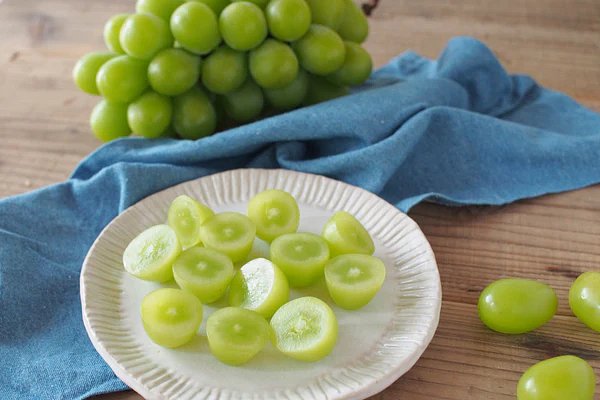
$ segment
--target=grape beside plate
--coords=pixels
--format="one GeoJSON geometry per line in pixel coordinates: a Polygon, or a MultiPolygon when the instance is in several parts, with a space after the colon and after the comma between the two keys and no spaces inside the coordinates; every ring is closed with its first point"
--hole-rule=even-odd
{"type": "Polygon", "coordinates": [[[186,182],[149,196],[125,211],[111,222],[97,238],[85,259],[80,278],[83,319],[88,334],[95,348],[120,379],[147,399],[292,399],[362,399],[384,390],[412,367],[432,339],[438,324],[441,302],[441,285],[434,255],[428,242],[414,221],[384,200],[364,190],[325,177],[283,170],[240,169],[217,174],[186,182]],[[204,321],[196,338],[182,348],[171,350],[153,344],[144,332],[139,313],[142,297],[160,285],[136,279],[125,272],[121,259],[124,248],[139,232],[152,225],[163,223],[171,201],[179,195],[186,194],[211,207],[215,212],[228,211],[245,212],[249,199],[265,189],[281,189],[289,192],[297,199],[301,214],[300,231],[319,234],[325,222],[335,211],[346,210],[357,217],[373,237],[377,255],[386,263],[386,280],[381,290],[368,305],[358,311],[346,311],[336,306],[327,295],[324,282],[308,288],[292,289],[292,297],[311,296],[322,298],[331,305],[339,322],[339,340],[331,354],[320,362],[308,363],[285,357],[270,345],[248,364],[237,368],[222,364],[210,354],[206,337],[206,320],[215,309],[205,305],[204,321]]]}

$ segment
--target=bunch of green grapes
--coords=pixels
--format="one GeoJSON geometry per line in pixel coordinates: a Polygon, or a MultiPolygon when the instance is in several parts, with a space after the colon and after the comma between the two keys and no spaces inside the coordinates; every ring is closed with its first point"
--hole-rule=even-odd
{"type": "Polygon", "coordinates": [[[104,37],[108,52],[89,53],[79,60],[73,71],[74,81],[84,92],[104,97],[92,111],[90,121],[93,132],[100,140],[108,141],[134,133],[148,138],[175,137],[198,139],[212,134],[222,127],[256,120],[262,115],[285,111],[331,99],[346,94],[349,86],[362,84],[372,72],[372,58],[361,45],[368,35],[368,22],[360,8],[351,0],[137,0],[135,14],[118,14],[105,24],[104,37]]]}

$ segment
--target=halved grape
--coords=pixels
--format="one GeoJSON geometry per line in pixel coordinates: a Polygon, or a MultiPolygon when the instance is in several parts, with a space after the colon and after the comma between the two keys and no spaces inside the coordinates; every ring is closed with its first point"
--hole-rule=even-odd
{"type": "Polygon", "coordinates": [[[183,345],[189,342],[195,335],[202,322],[203,310],[202,304],[196,297],[191,294],[179,289],[167,288],[163,288],[152,292],[145,296],[141,305],[141,316],[144,329],[152,341],[162,346],[170,348],[175,348],[183,345]]]}
{"type": "Polygon", "coordinates": [[[247,78],[248,72],[247,58],[245,53],[236,51],[226,46],[221,46],[205,59],[202,68],[202,82],[205,87],[212,92],[218,94],[226,94],[240,88],[247,78]]]}
{"type": "Polygon", "coordinates": [[[347,87],[340,86],[323,77],[315,75],[309,75],[307,94],[303,104],[310,105],[316,104],[347,95],[349,91],[347,87]]]}
{"type": "Polygon", "coordinates": [[[249,61],[249,67],[251,75],[258,85],[264,88],[281,88],[290,84],[297,77],[299,67],[297,58],[294,52],[288,45],[273,39],[267,39],[258,47],[250,52],[249,61]]]}
{"type": "Polygon", "coordinates": [[[344,309],[353,310],[363,307],[370,302],[380,289],[384,282],[386,274],[386,269],[384,263],[378,258],[372,256],[360,254],[347,254],[338,256],[330,260],[326,265],[324,270],[326,283],[329,293],[336,304],[344,309]]]}
{"type": "Polygon", "coordinates": [[[213,303],[223,296],[234,275],[234,268],[233,264],[229,258],[223,254],[211,249],[200,247],[192,247],[180,254],[173,265],[173,272],[175,280],[181,288],[195,295],[203,304],[213,303]]]}
{"type": "Polygon", "coordinates": [[[283,353],[290,357],[304,361],[318,361],[331,353],[337,341],[338,331],[338,324],[334,312],[324,301],[314,297],[303,297],[291,301],[282,306],[273,316],[270,323],[275,335],[277,348],[283,353]]]}
{"type": "Polygon", "coordinates": [[[104,52],[93,52],[85,55],[77,62],[73,70],[73,78],[78,87],[83,91],[89,94],[96,95],[100,95],[96,82],[96,77],[99,70],[105,63],[116,56],[116,54],[104,52]]]}
{"type": "Polygon", "coordinates": [[[94,108],[90,117],[90,122],[91,128],[95,136],[100,140],[106,142],[122,137],[130,135],[131,129],[128,124],[127,116],[128,108],[127,104],[112,102],[105,100],[101,100],[94,108]]]}
{"type": "Polygon", "coordinates": [[[303,69],[299,68],[298,74],[295,80],[290,84],[282,88],[276,89],[264,89],[264,95],[272,106],[279,110],[289,110],[300,106],[304,100],[308,92],[309,78],[307,73],[303,69]]]}
{"type": "Polygon", "coordinates": [[[293,44],[293,47],[303,68],[312,73],[320,75],[327,75],[332,73],[342,67],[345,57],[345,48],[344,43],[340,36],[332,29],[322,25],[317,25],[313,24],[305,35],[293,44]]]}
{"type": "Polygon", "coordinates": [[[196,245],[200,242],[200,227],[206,220],[214,215],[214,212],[209,208],[186,195],[180,195],[172,201],[168,213],[168,224],[175,232],[184,250],[196,245]]]}
{"type": "Polygon", "coordinates": [[[218,46],[221,41],[221,36],[218,26],[217,17],[210,7],[205,4],[198,2],[187,2],[175,10],[170,21],[170,26],[173,34],[178,43],[184,48],[189,51],[201,55],[209,53],[218,46]]]}
{"type": "Polygon", "coordinates": [[[167,23],[163,19],[151,14],[133,14],[126,19],[121,28],[120,33],[120,43],[125,52],[132,57],[144,60],[149,60],[155,56],[159,51],[173,45],[173,37],[167,23]]]}
{"type": "Polygon", "coordinates": [[[168,23],[173,12],[180,6],[186,2],[186,0],[137,0],[136,5],[136,11],[139,13],[145,13],[152,14],[164,20],[168,23]]]}
{"type": "Polygon", "coordinates": [[[148,77],[150,84],[155,91],[164,95],[171,96],[176,96],[184,93],[192,88],[197,82],[200,76],[201,64],[201,58],[193,55],[182,49],[165,49],[156,55],[149,64],[148,71],[148,77]]]}
{"type": "Polygon", "coordinates": [[[215,131],[217,122],[215,109],[205,92],[198,87],[193,87],[191,90],[175,98],[174,103],[173,124],[178,135],[185,139],[194,140],[210,135],[215,131]]]}
{"type": "Polygon", "coordinates": [[[311,233],[290,233],[278,237],[271,243],[270,252],[271,260],[283,271],[287,278],[291,287],[304,287],[314,283],[317,279],[323,275],[324,267],[329,259],[330,252],[326,242],[322,237],[311,233]]]}
{"type": "Polygon", "coordinates": [[[225,7],[230,4],[230,0],[187,0],[190,1],[194,1],[198,2],[203,3],[210,7],[217,17],[218,16],[219,16],[225,7]]]}
{"type": "Polygon", "coordinates": [[[571,286],[569,293],[569,304],[571,309],[578,319],[593,330],[600,332],[600,272],[589,271],[580,275],[571,286]]]}
{"type": "Polygon", "coordinates": [[[103,35],[105,43],[108,49],[113,52],[119,54],[125,54],[125,52],[121,46],[120,41],[120,32],[123,25],[125,21],[131,14],[119,14],[115,15],[108,20],[104,27],[103,35]]]}
{"type": "Polygon", "coordinates": [[[159,137],[166,131],[170,124],[173,110],[172,103],[170,98],[157,93],[153,91],[148,91],[129,105],[127,115],[129,125],[133,132],[138,134],[147,138],[155,138],[159,137]]]}
{"type": "Polygon", "coordinates": [[[337,31],[344,40],[346,40],[357,43],[363,43],[367,38],[369,31],[368,21],[364,13],[353,0],[343,0],[344,4],[344,11],[339,26],[337,27],[337,31]]]}
{"type": "Polygon", "coordinates": [[[346,85],[350,86],[362,84],[368,79],[372,71],[372,60],[370,54],[358,44],[346,41],[345,43],[346,51],[345,61],[341,68],[336,71],[327,77],[338,85],[346,85]]]}
{"type": "Polygon", "coordinates": [[[268,3],[265,12],[267,21],[270,32],[277,39],[290,42],[294,41],[302,37],[308,30],[311,24],[311,12],[309,7],[305,0],[273,0],[268,3]]]}
{"type": "Polygon", "coordinates": [[[219,28],[223,38],[227,45],[233,49],[241,51],[245,51],[255,48],[263,42],[267,36],[268,32],[266,19],[261,8],[252,3],[245,1],[232,3],[223,10],[219,18],[219,28]]]}
{"type": "Polygon", "coordinates": [[[336,30],[341,23],[345,8],[344,0],[306,0],[311,10],[312,19],[313,23],[324,25],[336,30]]]}
{"type": "Polygon", "coordinates": [[[133,58],[127,55],[123,55],[111,59],[102,65],[97,74],[96,79],[97,87],[101,95],[105,97],[108,101],[124,103],[128,103],[134,100],[142,94],[148,86],[147,73],[148,62],[133,58]]]}
{"type": "Polygon", "coordinates": [[[220,102],[223,108],[229,117],[235,121],[240,122],[248,122],[258,117],[262,111],[264,106],[264,97],[262,91],[259,86],[250,79],[239,88],[220,97],[220,102]]]}
{"type": "Polygon", "coordinates": [[[256,313],[246,309],[234,307],[226,307],[215,312],[208,318],[206,331],[210,350],[213,355],[222,362],[231,365],[240,365],[249,361],[255,356],[264,348],[268,341],[270,336],[270,327],[267,321],[263,317],[256,313]]]}
{"type": "Polygon", "coordinates": [[[165,282],[173,279],[172,265],[181,252],[181,246],[174,231],[168,225],[156,225],[144,231],[131,241],[125,250],[123,256],[123,261],[124,267],[127,272],[140,279],[159,282],[165,282]]]}
{"type": "Polygon", "coordinates": [[[296,232],[299,226],[300,214],[299,208],[297,203],[293,196],[285,191],[272,189],[264,191],[256,195],[249,201],[247,213],[249,217],[255,224],[257,228],[257,236],[263,240],[271,243],[275,238],[284,234],[296,232]]]}
{"type": "Polygon", "coordinates": [[[201,240],[205,246],[221,252],[230,257],[233,262],[237,262],[245,259],[249,253],[256,235],[256,228],[253,222],[249,218],[242,214],[233,212],[223,212],[215,215],[207,219],[202,225],[200,231],[201,240]]]}
{"type": "Polygon", "coordinates": [[[373,241],[369,234],[362,224],[353,216],[349,213],[344,211],[338,211],[327,221],[323,228],[322,235],[328,244],[333,257],[342,254],[360,254],[373,255],[375,248],[373,241]]]}
{"type": "Polygon", "coordinates": [[[277,266],[267,259],[262,258],[258,258],[244,264],[232,280],[229,291],[229,305],[236,306],[252,310],[266,318],[270,318],[278,308],[288,301],[289,297],[289,284],[284,274],[277,266]]]}

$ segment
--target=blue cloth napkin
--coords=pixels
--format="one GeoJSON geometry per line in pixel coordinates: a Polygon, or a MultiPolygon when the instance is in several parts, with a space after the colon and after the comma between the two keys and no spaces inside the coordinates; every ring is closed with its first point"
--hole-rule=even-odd
{"type": "Polygon", "coordinates": [[[79,274],[84,255],[102,228],[124,209],[152,193],[177,183],[228,169],[247,167],[284,168],[326,175],[371,190],[405,211],[426,198],[450,204],[501,204],[528,197],[578,188],[600,182],[600,115],[581,106],[565,95],[539,87],[529,76],[509,76],[485,44],[470,38],[452,39],[438,61],[431,61],[409,51],[379,70],[358,93],[334,101],[273,117],[198,141],[124,139],[105,145],[82,162],[67,182],[0,201],[0,399],[77,399],[100,393],[126,389],[93,349],[82,324],[79,294],[79,274]]]}

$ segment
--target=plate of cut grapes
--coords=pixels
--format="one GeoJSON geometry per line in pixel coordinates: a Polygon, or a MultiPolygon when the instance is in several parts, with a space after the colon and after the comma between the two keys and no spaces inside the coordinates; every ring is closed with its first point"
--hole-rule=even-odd
{"type": "Polygon", "coordinates": [[[395,207],[370,192],[326,177],[285,170],[239,169],[191,180],[151,195],[121,213],[100,233],[85,259],[80,277],[83,320],[89,337],[98,352],[121,380],[146,399],[363,399],[384,390],[409,370],[417,361],[430,342],[437,328],[441,304],[440,278],[432,249],[416,223],[395,207]]]}

